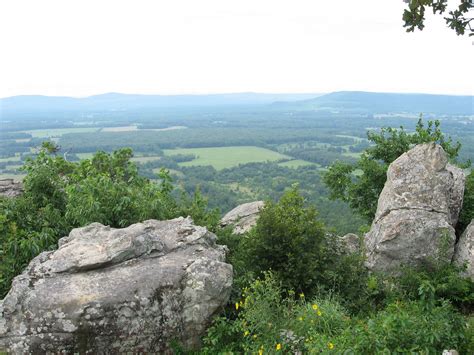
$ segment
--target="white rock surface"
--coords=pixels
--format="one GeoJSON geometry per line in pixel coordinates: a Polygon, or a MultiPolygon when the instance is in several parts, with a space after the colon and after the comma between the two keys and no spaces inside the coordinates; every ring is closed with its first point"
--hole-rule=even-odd
{"type": "Polygon", "coordinates": [[[470,277],[474,282],[474,220],[472,220],[460,238],[456,246],[453,260],[459,265],[466,265],[467,267],[465,275],[470,277]]]}
{"type": "Polygon", "coordinates": [[[170,340],[179,340],[189,349],[199,345],[200,338],[213,316],[227,301],[232,287],[232,266],[225,263],[225,249],[215,243],[216,237],[205,228],[194,225],[191,219],[178,218],[170,221],[149,220],[123,229],[115,229],[96,223],[71,231],[68,237],[61,239],[58,251],[44,252],[32,260],[23,273],[15,278],[11,290],[0,304],[0,349],[16,354],[53,352],[80,353],[161,353],[169,351],[170,340]]]}
{"type": "Polygon", "coordinates": [[[229,212],[222,218],[220,222],[221,226],[225,227],[230,225],[234,225],[233,232],[236,234],[243,234],[249,231],[252,227],[256,225],[259,215],[260,210],[264,207],[264,201],[256,201],[253,202],[242,204],[238,206],[229,212]]]}
{"type": "Polygon", "coordinates": [[[439,258],[441,250],[445,250],[445,258],[450,261],[454,252],[454,245],[456,238],[454,229],[462,205],[465,177],[462,170],[448,164],[447,156],[441,146],[433,143],[420,144],[402,155],[391,164],[388,170],[386,183],[378,201],[377,211],[370,231],[365,237],[365,242],[367,253],[367,266],[374,271],[394,272],[402,265],[416,265],[426,262],[431,258],[439,258]]]}

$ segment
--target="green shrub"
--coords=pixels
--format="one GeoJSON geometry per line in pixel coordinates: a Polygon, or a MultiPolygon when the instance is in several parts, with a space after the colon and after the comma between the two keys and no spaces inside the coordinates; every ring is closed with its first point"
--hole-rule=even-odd
{"type": "Polygon", "coordinates": [[[279,352],[292,353],[300,351],[305,352],[309,349],[319,346],[327,350],[333,346],[332,339],[343,331],[348,324],[349,320],[342,306],[330,298],[314,299],[308,303],[304,294],[295,295],[290,293],[289,297],[283,298],[281,285],[272,273],[265,273],[265,278],[254,281],[244,292],[241,300],[234,305],[238,313],[236,320],[220,318],[216,320],[204,339],[203,353],[219,353],[231,351],[241,353],[270,353],[279,352]]]}
{"type": "Polygon", "coordinates": [[[425,303],[420,301],[414,302],[398,302],[391,304],[384,310],[367,319],[356,321],[339,336],[334,340],[335,346],[343,350],[350,350],[357,354],[394,353],[410,353],[439,354],[445,349],[456,349],[461,350],[466,349],[469,343],[465,319],[446,301],[437,306],[427,309],[425,303]]]}
{"type": "Polygon", "coordinates": [[[464,318],[447,300],[434,305],[421,300],[415,301],[397,301],[390,304],[384,309],[374,314],[351,318],[348,312],[333,298],[329,296],[312,298],[307,300],[304,294],[295,295],[291,293],[286,298],[282,297],[281,286],[273,274],[266,273],[265,278],[257,280],[245,289],[241,300],[234,305],[238,313],[236,319],[219,317],[209,329],[204,341],[203,353],[279,353],[333,353],[364,354],[387,353],[413,353],[434,354],[446,349],[457,349],[465,353],[472,351],[473,339],[472,321],[469,326],[464,318]]]}
{"type": "Polygon", "coordinates": [[[198,192],[191,198],[187,197],[177,202],[172,196],[173,186],[169,175],[164,169],[159,173],[160,183],[155,183],[139,175],[137,167],[131,160],[133,153],[128,147],[109,154],[99,151],[90,159],[84,160],[79,163],[72,163],[57,155],[57,147],[50,143],[44,144],[35,159],[28,158],[23,169],[27,172],[24,182],[24,194],[14,199],[0,198],[0,299],[7,293],[13,277],[19,274],[31,259],[43,251],[53,249],[60,238],[68,234],[72,228],[83,226],[93,222],[97,222],[114,227],[124,227],[148,219],[165,219],[189,215],[194,218],[196,223],[213,228],[217,226],[218,212],[207,210],[207,202],[198,192]]]}
{"type": "Polygon", "coordinates": [[[330,291],[357,292],[364,283],[360,281],[360,276],[364,277],[362,258],[358,256],[346,256],[343,251],[342,246],[338,238],[328,234],[322,224],[317,218],[317,213],[314,207],[306,207],[304,199],[295,187],[285,193],[277,203],[267,202],[261,213],[256,226],[247,236],[241,237],[240,252],[235,253],[240,257],[239,267],[254,276],[261,276],[263,272],[271,270],[281,282],[284,290],[295,290],[309,295],[324,291],[330,291]]]}

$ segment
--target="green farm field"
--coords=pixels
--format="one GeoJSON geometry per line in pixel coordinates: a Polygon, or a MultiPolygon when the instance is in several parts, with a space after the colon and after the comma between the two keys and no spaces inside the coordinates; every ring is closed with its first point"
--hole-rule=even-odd
{"type": "Polygon", "coordinates": [[[83,127],[79,128],[68,128],[46,129],[22,131],[24,133],[31,134],[35,138],[39,138],[58,137],[70,133],[84,133],[97,132],[100,128],[88,127],[83,127]]]}
{"type": "Polygon", "coordinates": [[[290,157],[267,149],[253,146],[233,146],[229,147],[197,148],[195,148],[164,150],[165,155],[170,156],[180,154],[194,154],[197,158],[191,161],[180,163],[179,166],[203,166],[210,165],[219,170],[236,166],[240,164],[244,164],[254,162],[277,161],[283,159],[291,159],[290,157]]]}
{"type": "MultiPolygon", "coordinates": [[[[144,163],[161,159],[161,157],[159,156],[141,156],[141,153],[134,153],[134,157],[131,160],[135,162],[142,163],[144,163]]],[[[77,157],[82,160],[85,159],[89,159],[93,157],[94,153],[76,153],[77,157]]]]}

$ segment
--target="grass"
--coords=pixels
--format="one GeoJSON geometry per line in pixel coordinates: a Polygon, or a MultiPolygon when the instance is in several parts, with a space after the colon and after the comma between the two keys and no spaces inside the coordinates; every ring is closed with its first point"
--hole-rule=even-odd
{"type": "Polygon", "coordinates": [[[160,160],[162,158],[159,156],[134,156],[131,160],[135,162],[144,163],[152,161],[160,160]]]}
{"type": "Polygon", "coordinates": [[[210,165],[219,170],[236,166],[240,164],[244,164],[254,162],[277,161],[283,159],[291,159],[290,157],[267,149],[253,146],[233,146],[229,147],[197,148],[164,150],[164,154],[170,156],[180,154],[194,154],[197,158],[191,161],[180,163],[179,166],[203,166],[210,165]]]}
{"type": "Polygon", "coordinates": [[[360,158],[360,157],[362,153],[358,152],[346,152],[348,151],[344,152],[343,151],[342,155],[355,158],[357,159],[360,158]]]}
{"type": "Polygon", "coordinates": [[[141,130],[142,131],[166,131],[182,129],[186,129],[188,127],[182,126],[172,126],[164,128],[150,129],[139,129],[137,125],[128,125],[130,126],[109,127],[105,127],[101,129],[101,132],[129,132],[141,130]]]}
{"type": "Polygon", "coordinates": [[[14,157],[2,158],[0,158],[0,162],[17,162],[21,161],[21,157],[19,153],[16,153],[14,157]]]}
{"type": "Polygon", "coordinates": [[[131,125],[129,126],[111,127],[106,127],[102,128],[101,132],[122,132],[135,131],[139,128],[135,125],[131,125]]]}
{"type": "Polygon", "coordinates": [[[8,170],[17,170],[23,166],[24,165],[19,164],[21,165],[16,164],[14,165],[7,165],[5,169],[8,170]]]}
{"type": "Polygon", "coordinates": [[[172,126],[168,127],[159,129],[148,129],[146,130],[159,131],[165,131],[176,130],[185,129],[188,127],[184,126],[172,126]]]}
{"type": "Polygon", "coordinates": [[[85,127],[81,128],[70,128],[48,129],[32,130],[24,131],[21,132],[25,133],[30,134],[35,138],[48,138],[61,136],[65,134],[72,133],[85,133],[96,132],[100,129],[99,128],[91,127],[85,127]]]}
{"type": "Polygon", "coordinates": [[[279,166],[291,168],[297,168],[301,166],[305,166],[312,165],[320,166],[319,164],[305,161],[303,160],[291,160],[289,161],[283,162],[278,164],[279,166]]]}
{"type": "Polygon", "coordinates": [[[77,157],[82,160],[84,159],[88,159],[93,158],[91,157],[95,154],[93,153],[76,153],[77,157]]]}
{"type": "Polygon", "coordinates": [[[353,139],[357,142],[367,141],[367,139],[366,138],[362,138],[357,136],[349,135],[334,135],[337,137],[345,138],[349,138],[353,139]]]}

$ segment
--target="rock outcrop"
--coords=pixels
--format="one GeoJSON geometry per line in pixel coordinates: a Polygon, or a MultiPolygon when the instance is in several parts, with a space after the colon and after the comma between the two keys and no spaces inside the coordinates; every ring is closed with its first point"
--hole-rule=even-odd
{"type": "Polygon", "coordinates": [[[215,244],[216,237],[205,228],[195,226],[189,218],[178,218],[170,221],[149,220],[123,229],[115,229],[96,223],[85,227],[72,230],[68,237],[62,238],[56,251],[42,253],[33,260],[21,275],[15,278],[10,292],[0,304],[0,347],[11,353],[74,353],[167,353],[171,341],[178,341],[188,348],[196,347],[212,316],[227,302],[232,287],[232,266],[224,262],[225,248],[215,244]]]}
{"type": "Polygon", "coordinates": [[[2,196],[11,197],[15,197],[20,195],[23,191],[22,184],[18,182],[16,182],[12,179],[0,179],[0,195],[2,196]]]}
{"type": "Polygon", "coordinates": [[[459,265],[463,265],[466,264],[467,268],[465,271],[465,275],[469,277],[474,281],[474,221],[473,219],[460,238],[456,246],[453,261],[459,265]]]}
{"type": "Polygon", "coordinates": [[[340,238],[340,240],[347,254],[350,254],[361,253],[362,248],[361,247],[361,239],[358,235],[351,233],[349,233],[340,238]]]}
{"type": "Polygon", "coordinates": [[[220,223],[222,227],[225,227],[231,225],[233,226],[233,232],[236,234],[243,234],[249,231],[252,227],[256,225],[260,210],[264,207],[264,201],[256,201],[253,202],[242,204],[238,206],[229,212],[221,219],[220,223]]]}
{"type": "Polygon", "coordinates": [[[462,170],[448,164],[447,156],[442,147],[433,143],[427,143],[415,147],[402,155],[391,164],[387,173],[387,181],[379,198],[377,210],[371,229],[365,237],[365,241],[367,253],[367,266],[374,271],[392,272],[399,269],[400,265],[418,265],[427,261],[431,258],[439,257],[442,249],[446,258],[451,260],[453,254],[456,237],[454,227],[457,221],[462,204],[465,177],[462,170]]]}

